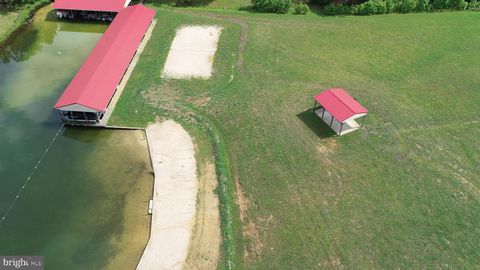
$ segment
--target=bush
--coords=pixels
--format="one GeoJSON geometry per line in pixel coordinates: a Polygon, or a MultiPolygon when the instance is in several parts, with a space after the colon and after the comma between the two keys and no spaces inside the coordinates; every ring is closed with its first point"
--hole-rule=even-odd
{"type": "Polygon", "coordinates": [[[430,1],[428,0],[418,0],[418,1],[416,9],[419,12],[426,12],[430,11],[430,1]]]}
{"type": "Polygon", "coordinates": [[[386,13],[392,13],[396,11],[396,8],[398,4],[398,1],[394,0],[387,0],[385,1],[386,7],[386,13]]]}
{"type": "Polygon", "coordinates": [[[449,0],[448,3],[448,8],[456,10],[465,10],[467,7],[468,5],[469,4],[464,1],[466,0],[449,0]]]}
{"type": "Polygon", "coordinates": [[[355,10],[355,14],[360,15],[366,15],[383,14],[387,12],[386,2],[381,0],[370,0],[368,1],[363,3],[357,6],[355,10]]]}
{"type": "Polygon", "coordinates": [[[468,9],[479,9],[480,7],[480,2],[479,2],[476,0],[471,0],[471,1],[468,5],[468,9]]]}
{"type": "Polygon", "coordinates": [[[467,3],[463,0],[433,0],[432,5],[432,9],[437,10],[453,9],[454,10],[463,10],[467,8],[468,7],[468,3],[467,3]]]}
{"type": "Polygon", "coordinates": [[[315,4],[323,6],[325,6],[333,2],[331,1],[333,0],[310,0],[309,3],[315,4]]]}
{"type": "Polygon", "coordinates": [[[431,4],[432,9],[435,10],[440,10],[447,9],[448,5],[448,0],[433,0],[431,4]]]}
{"type": "Polygon", "coordinates": [[[330,3],[329,5],[325,6],[324,11],[327,15],[347,15],[352,14],[352,10],[350,6],[344,4],[340,4],[330,3]]]}
{"type": "Polygon", "coordinates": [[[310,10],[308,5],[302,2],[298,3],[297,2],[294,6],[294,14],[300,14],[304,15],[309,13],[310,10]]]}
{"type": "Polygon", "coordinates": [[[252,5],[253,9],[264,12],[277,13],[287,13],[291,7],[292,5],[292,1],[290,0],[252,0],[252,5]]]}
{"type": "Polygon", "coordinates": [[[397,11],[401,13],[409,13],[415,11],[417,6],[417,1],[415,0],[402,0],[397,6],[397,11]]]}

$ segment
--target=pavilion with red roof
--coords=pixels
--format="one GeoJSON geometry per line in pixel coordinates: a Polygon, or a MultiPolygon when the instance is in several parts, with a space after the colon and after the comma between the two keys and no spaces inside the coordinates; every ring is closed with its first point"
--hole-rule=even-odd
{"type": "Polygon", "coordinates": [[[340,136],[361,128],[363,125],[363,121],[360,125],[354,120],[363,117],[364,121],[368,111],[342,88],[332,88],[322,92],[314,97],[314,104],[313,111],[340,136]]]}
{"type": "Polygon", "coordinates": [[[156,12],[141,5],[134,5],[126,8],[120,11],[78,71],[57,102],[53,107],[61,112],[63,120],[69,123],[95,124],[101,121],[116,91],[136,52],[152,22],[156,12]]]}
{"type": "Polygon", "coordinates": [[[67,18],[68,19],[74,19],[78,18],[98,20],[108,21],[112,21],[116,14],[126,7],[130,4],[131,0],[55,0],[53,6],[56,11],[56,14],[59,19],[67,18]]]}

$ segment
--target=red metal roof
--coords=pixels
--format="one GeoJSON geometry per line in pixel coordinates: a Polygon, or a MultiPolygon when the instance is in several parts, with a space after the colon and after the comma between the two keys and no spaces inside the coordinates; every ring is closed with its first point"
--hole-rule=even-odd
{"type": "Polygon", "coordinates": [[[333,89],[328,89],[313,98],[324,107],[334,118],[340,122],[343,122],[353,116],[359,114],[367,113],[369,111],[360,104],[353,98],[342,88],[331,88],[333,89]]]}
{"type": "Polygon", "coordinates": [[[136,51],[156,12],[141,5],[134,5],[126,8],[120,11],[90,54],[55,105],[55,109],[70,105],[77,104],[100,111],[105,111],[117,87],[129,65],[136,51]]]}
{"type": "Polygon", "coordinates": [[[55,9],[75,10],[98,11],[107,11],[118,12],[124,8],[130,1],[128,0],[55,0],[53,7],[55,9]]]}

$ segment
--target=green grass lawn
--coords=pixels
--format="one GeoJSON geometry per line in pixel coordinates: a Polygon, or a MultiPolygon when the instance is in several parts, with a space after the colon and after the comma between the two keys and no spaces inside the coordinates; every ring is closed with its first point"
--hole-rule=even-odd
{"type": "MultiPolygon", "coordinates": [[[[251,0],[200,0],[198,1],[194,1],[196,4],[194,9],[209,9],[234,10],[245,9],[251,5],[251,0]]],[[[166,7],[171,6],[176,6],[176,0],[150,0],[148,2],[155,6],[162,6],[166,7]]],[[[180,8],[189,8],[187,5],[180,8]]]]}
{"type": "Polygon", "coordinates": [[[251,5],[251,1],[247,0],[217,0],[211,2],[206,6],[209,8],[228,9],[236,9],[245,8],[251,5]]]}
{"type": "Polygon", "coordinates": [[[9,29],[12,29],[18,19],[20,15],[19,12],[10,11],[12,12],[5,11],[1,11],[0,14],[0,25],[3,27],[0,27],[0,42],[4,41],[12,31],[9,29]]]}
{"type": "Polygon", "coordinates": [[[143,126],[157,117],[178,119],[195,133],[200,129],[191,116],[192,112],[212,120],[228,153],[230,170],[245,192],[244,236],[235,235],[239,266],[251,269],[312,269],[316,268],[381,269],[459,269],[480,267],[480,77],[480,14],[472,12],[453,12],[363,17],[333,17],[255,14],[234,12],[213,14],[234,17],[248,24],[248,34],[243,65],[235,69],[241,28],[229,18],[208,18],[200,11],[184,15],[180,9],[159,9],[157,26],[115,110],[111,124],[143,126]],[[176,27],[185,24],[218,24],[224,27],[215,61],[213,78],[209,80],[164,80],[160,76],[176,27]],[[313,104],[312,96],[327,87],[342,86],[370,110],[365,129],[340,137],[333,136],[329,128],[307,110],[313,104]]]}
{"type": "Polygon", "coordinates": [[[2,44],[10,35],[13,32],[19,27],[23,25],[27,20],[30,16],[31,12],[35,10],[40,6],[49,2],[46,0],[40,0],[33,4],[29,4],[14,10],[6,10],[0,7],[0,44],[2,44]]]}

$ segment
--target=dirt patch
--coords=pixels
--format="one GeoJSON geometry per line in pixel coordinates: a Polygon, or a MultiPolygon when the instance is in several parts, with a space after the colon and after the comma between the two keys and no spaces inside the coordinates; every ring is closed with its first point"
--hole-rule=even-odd
{"type": "Polygon", "coordinates": [[[237,69],[241,69],[243,67],[245,50],[248,38],[248,25],[245,21],[235,18],[230,18],[226,18],[231,21],[240,25],[241,27],[241,32],[237,53],[237,60],[236,67],[237,69]]]}
{"type": "Polygon", "coordinates": [[[327,259],[329,260],[322,262],[324,263],[319,263],[318,265],[323,268],[334,269],[343,269],[345,268],[342,264],[340,260],[340,258],[336,257],[331,257],[327,259]]]}
{"type": "Polygon", "coordinates": [[[196,105],[200,107],[202,107],[208,104],[208,103],[211,99],[211,97],[205,96],[203,97],[189,97],[187,100],[187,101],[196,105]]]}
{"type": "Polygon", "coordinates": [[[202,163],[199,168],[199,191],[197,199],[197,214],[195,220],[195,226],[187,260],[185,266],[186,269],[216,269],[220,253],[221,235],[220,229],[219,204],[218,198],[214,191],[217,185],[215,166],[212,161],[202,163]]]}
{"type": "Polygon", "coordinates": [[[165,103],[168,104],[173,103],[179,100],[180,98],[180,94],[178,89],[167,82],[168,83],[162,84],[162,85],[155,88],[148,89],[148,90],[141,93],[144,100],[145,100],[152,105],[157,106],[161,105],[165,103]]]}
{"type": "Polygon", "coordinates": [[[242,188],[237,178],[235,181],[236,191],[236,195],[237,203],[239,207],[240,213],[240,217],[242,221],[246,218],[246,214],[250,206],[250,201],[246,198],[242,188]]]}
{"type": "Polygon", "coordinates": [[[217,26],[184,26],[177,30],[176,35],[171,45],[162,75],[164,77],[179,79],[200,78],[207,79],[211,77],[212,73],[214,56],[216,52],[218,42],[222,28],[217,26]]]}
{"type": "Polygon", "coordinates": [[[334,139],[329,139],[323,141],[317,145],[317,149],[319,153],[323,154],[327,154],[332,153],[336,151],[338,147],[337,141],[334,139]]]}
{"type": "MultiPolygon", "coordinates": [[[[177,103],[180,99],[180,94],[177,88],[168,82],[164,84],[155,88],[152,88],[146,91],[142,92],[142,98],[151,105],[159,109],[170,112],[170,113],[178,115],[182,115],[184,114],[177,105],[177,103]]],[[[160,118],[156,120],[161,120],[160,118]]]]}
{"type": "Polygon", "coordinates": [[[260,240],[259,230],[258,229],[258,225],[251,221],[249,223],[243,226],[243,235],[246,242],[244,252],[244,262],[246,263],[256,257],[260,254],[263,247],[263,245],[260,240]]]}
{"type": "Polygon", "coordinates": [[[237,60],[235,66],[238,70],[242,70],[243,68],[244,59],[245,51],[248,39],[248,26],[247,22],[239,18],[229,16],[221,15],[210,13],[203,13],[184,11],[175,11],[175,12],[187,14],[195,16],[206,17],[221,20],[227,20],[234,23],[239,25],[241,27],[241,31],[237,53],[237,60]]]}
{"type": "Polygon", "coordinates": [[[244,192],[237,178],[235,181],[236,191],[236,195],[237,203],[239,207],[240,217],[243,225],[242,229],[242,233],[245,241],[244,250],[244,259],[243,257],[245,263],[249,261],[253,258],[259,255],[263,247],[263,245],[260,239],[259,227],[258,224],[252,221],[247,221],[247,212],[251,204],[251,202],[246,197],[244,192]]]}

